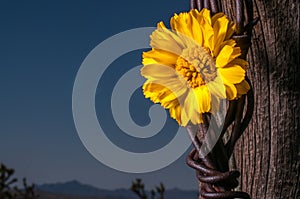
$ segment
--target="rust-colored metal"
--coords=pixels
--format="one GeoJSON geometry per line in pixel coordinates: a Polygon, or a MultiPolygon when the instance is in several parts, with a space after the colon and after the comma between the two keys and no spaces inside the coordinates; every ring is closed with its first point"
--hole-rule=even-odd
{"type": "Polygon", "coordinates": [[[203,199],[232,198],[243,198],[247,199],[251,197],[247,193],[243,192],[231,191],[239,185],[237,179],[240,175],[239,171],[229,171],[228,159],[232,154],[235,145],[238,139],[246,128],[249,123],[252,116],[254,100],[252,89],[247,94],[238,100],[231,101],[228,108],[227,113],[221,135],[217,143],[214,147],[211,153],[205,156],[201,153],[202,139],[197,138],[199,135],[207,133],[207,124],[202,124],[198,126],[198,136],[195,136],[194,129],[187,128],[195,148],[187,157],[186,161],[189,166],[197,170],[197,177],[201,184],[200,194],[203,199]],[[223,143],[222,136],[226,130],[232,123],[234,125],[229,139],[226,144],[223,143]],[[245,101],[247,103],[245,116],[243,117],[244,108],[245,101]],[[219,164],[215,163],[219,161],[219,164]]]}
{"type": "MultiPolygon", "coordinates": [[[[251,199],[248,193],[232,190],[238,186],[238,181],[237,179],[240,175],[239,171],[229,171],[229,158],[232,154],[236,143],[250,122],[253,113],[254,105],[254,97],[251,83],[248,77],[245,77],[246,81],[250,84],[250,89],[247,94],[239,98],[240,99],[230,101],[228,107],[224,123],[222,129],[215,129],[217,130],[221,130],[221,133],[216,144],[207,156],[204,155],[200,149],[203,144],[205,135],[208,133],[209,121],[213,121],[214,117],[207,114],[204,115],[204,124],[197,125],[197,133],[195,137],[195,128],[188,127],[187,129],[195,148],[191,151],[186,160],[187,164],[197,171],[197,177],[201,184],[199,195],[204,199],[231,199],[236,198],[251,199]],[[230,126],[232,126],[230,136],[228,141],[224,144],[223,136],[230,126]]],[[[236,28],[235,34],[233,36],[241,50],[242,51],[241,58],[245,59],[249,48],[251,45],[251,39],[253,26],[258,22],[258,18],[254,19],[253,16],[253,4],[252,0],[235,0],[236,12],[235,18],[236,28]]],[[[222,11],[222,3],[218,0],[191,0],[190,4],[192,9],[202,10],[204,8],[210,9],[212,15],[222,11]]],[[[213,133],[208,136],[215,136],[213,133]]]]}

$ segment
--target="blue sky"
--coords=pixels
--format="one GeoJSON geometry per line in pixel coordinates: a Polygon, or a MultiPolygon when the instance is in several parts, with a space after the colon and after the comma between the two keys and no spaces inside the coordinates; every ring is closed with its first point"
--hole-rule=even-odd
{"type": "MultiPolygon", "coordinates": [[[[196,189],[197,185],[194,171],[184,164],[185,155],[169,166],[161,170],[144,174],[128,174],[114,170],[102,164],[91,156],[80,141],[75,128],[72,115],[72,91],[76,74],[81,64],[90,51],[102,41],[115,34],[133,28],[153,26],[162,19],[168,25],[169,18],[175,13],[189,10],[189,1],[180,0],[124,1],[119,0],[115,1],[59,1],[1,1],[0,6],[0,120],[0,161],[15,169],[18,177],[27,177],[29,181],[37,183],[54,182],[62,182],[75,179],[102,188],[128,188],[132,179],[141,178],[145,181],[147,187],[151,188],[160,182],[164,182],[167,188],[179,187],[185,189],[196,189]]],[[[177,126],[172,120],[168,119],[168,127],[152,139],[138,141],[122,134],[114,125],[109,125],[112,119],[108,110],[98,113],[100,124],[103,113],[106,121],[102,121],[112,133],[107,136],[119,146],[128,150],[145,151],[151,151],[159,148],[172,139],[177,126]]],[[[106,87],[97,89],[96,102],[96,107],[106,107],[109,102],[109,94],[115,81],[127,70],[141,63],[141,51],[134,51],[123,56],[116,60],[106,72],[100,83],[104,81],[106,87]]],[[[147,110],[152,103],[142,98],[141,91],[137,90],[135,94],[136,102],[132,108],[132,117],[140,126],[148,123],[147,110]]]]}

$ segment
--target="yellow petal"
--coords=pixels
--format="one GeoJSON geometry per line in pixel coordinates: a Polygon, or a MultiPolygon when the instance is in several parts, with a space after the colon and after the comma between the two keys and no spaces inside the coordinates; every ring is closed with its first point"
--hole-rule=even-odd
{"type": "Polygon", "coordinates": [[[166,27],[162,21],[160,21],[157,25],[158,30],[159,28],[164,29],[168,29],[166,27]]]}
{"type": "MultiPolygon", "coordinates": [[[[190,121],[194,117],[197,112],[196,112],[198,104],[196,103],[195,99],[195,95],[192,88],[189,92],[184,103],[184,110],[181,112],[184,112],[187,116],[187,117],[190,121]]],[[[184,125],[185,127],[185,124],[184,125]]]]}
{"type": "Polygon", "coordinates": [[[241,55],[241,51],[239,47],[234,47],[227,45],[225,45],[222,49],[217,58],[216,59],[216,66],[219,67],[223,67],[227,65],[230,62],[237,57],[241,55]]]}
{"type": "Polygon", "coordinates": [[[188,16],[186,12],[182,13],[178,14],[180,15],[175,14],[171,19],[170,21],[171,29],[177,32],[183,33],[182,34],[187,36],[192,37],[192,34],[190,28],[187,28],[188,24],[186,23],[190,20],[186,19],[188,18],[188,16]]]}
{"type": "Polygon", "coordinates": [[[240,82],[244,80],[245,74],[245,70],[241,67],[238,65],[232,65],[234,66],[219,68],[218,70],[223,78],[227,80],[227,82],[234,84],[240,83],[240,82]]]}
{"type": "Polygon", "coordinates": [[[219,46],[215,46],[214,53],[213,51],[214,57],[217,57],[222,49],[223,49],[223,47],[227,45],[230,46],[234,47],[236,44],[235,40],[231,39],[227,40],[226,40],[222,42],[219,46]]]}
{"type": "Polygon", "coordinates": [[[207,24],[211,26],[212,22],[211,24],[211,17],[210,10],[209,10],[205,8],[201,10],[198,17],[201,18],[203,18],[206,22],[207,24]]]}
{"type": "Polygon", "coordinates": [[[196,125],[197,124],[201,123],[202,122],[202,118],[200,113],[199,112],[195,112],[191,117],[190,122],[191,120],[191,123],[196,125]]]}
{"type": "Polygon", "coordinates": [[[165,108],[169,108],[173,106],[178,103],[178,99],[180,99],[182,95],[184,95],[186,91],[186,88],[179,85],[171,85],[174,87],[170,89],[169,88],[164,86],[165,85],[155,83],[155,81],[147,80],[145,84],[143,86],[143,92],[146,98],[150,98],[154,103],[161,103],[161,105],[165,108]]]}
{"type": "Polygon", "coordinates": [[[170,108],[169,111],[170,112],[170,116],[174,119],[181,125],[181,108],[179,104],[175,105],[175,106],[170,108]]]}
{"type": "Polygon", "coordinates": [[[173,102],[171,101],[177,100],[181,101],[183,97],[186,96],[187,89],[186,84],[184,84],[177,78],[169,78],[153,79],[149,78],[146,82],[143,87],[143,89],[145,96],[150,98],[151,100],[155,100],[156,104],[158,102],[160,102],[165,108],[170,106],[168,105],[173,102]]]}
{"type": "Polygon", "coordinates": [[[228,99],[231,100],[235,99],[237,96],[237,90],[235,86],[235,85],[228,83],[225,84],[226,90],[226,94],[228,99]]]}
{"type": "Polygon", "coordinates": [[[225,15],[221,16],[223,17],[219,17],[218,20],[217,18],[213,25],[214,35],[214,49],[221,45],[221,44],[224,40],[227,33],[227,29],[228,21],[229,21],[225,15]]]}
{"type": "Polygon", "coordinates": [[[203,46],[210,49],[212,52],[214,47],[213,43],[213,39],[214,31],[211,25],[210,13],[209,11],[205,9],[203,13],[203,17],[200,19],[199,23],[202,29],[203,35],[203,39],[204,41],[203,46]]]}
{"type": "Polygon", "coordinates": [[[178,100],[176,99],[169,101],[163,101],[162,99],[161,103],[161,107],[162,105],[165,109],[169,109],[173,107],[177,104],[178,104],[178,100]]]}
{"type": "Polygon", "coordinates": [[[233,34],[235,30],[235,23],[229,20],[228,19],[225,14],[221,12],[222,13],[216,13],[212,18],[212,24],[214,28],[214,26],[216,21],[220,18],[224,16],[225,16],[228,22],[226,26],[226,32],[224,40],[226,40],[230,39],[233,34]]]}
{"type": "Polygon", "coordinates": [[[167,52],[172,53],[179,56],[181,53],[182,49],[186,48],[185,47],[184,45],[185,45],[177,35],[169,31],[166,30],[168,29],[157,29],[152,33],[150,37],[151,39],[150,43],[151,47],[156,49],[163,50],[167,52]]]}
{"type": "Polygon", "coordinates": [[[192,30],[193,38],[197,44],[197,45],[202,46],[203,44],[203,35],[202,30],[199,23],[196,18],[192,15],[191,17],[192,25],[192,30]]]}
{"type": "Polygon", "coordinates": [[[218,71],[217,77],[213,80],[215,81],[211,81],[207,83],[206,84],[206,85],[210,93],[215,96],[222,99],[226,98],[226,92],[223,80],[221,76],[218,71]]]}
{"type": "Polygon", "coordinates": [[[147,52],[144,52],[142,56],[143,58],[143,62],[142,60],[143,65],[156,64],[160,64],[174,67],[174,66],[176,63],[178,56],[172,53],[162,50],[157,49],[153,49],[147,52]]]}
{"type": "Polygon", "coordinates": [[[171,67],[159,64],[148,64],[150,65],[145,65],[145,66],[141,68],[141,75],[147,78],[152,79],[160,79],[177,78],[177,74],[175,70],[171,67]]]}
{"type": "Polygon", "coordinates": [[[173,31],[166,28],[166,27],[163,22],[159,22],[157,25],[157,27],[159,31],[164,33],[166,35],[164,36],[166,39],[170,39],[174,41],[173,42],[177,43],[180,48],[184,48],[185,46],[185,45],[178,35],[173,31]]]}
{"type": "Polygon", "coordinates": [[[181,14],[177,15],[176,14],[171,18],[170,23],[172,30],[174,30],[177,34],[184,42],[187,46],[192,46],[196,44],[196,41],[194,40],[192,26],[192,15],[189,13],[183,12],[185,13],[179,13],[181,14]]]}
{"type": "Polygon", "coordinates": [[[238,58],[237,58],[233,60],[227,65],[229,66],[233,65],[237,65],[241,66],[244,70],[248,70],[247,69],[249,65],[248,61],[238,58]]]}
{"type": "Polygon", "coordinates": [[[151,98],[149,99],[155,103],[159,103],[159,101],[158,96],[163,88],[161,85],[157,85],[152,83],[149,83],[149,81],[146,81],[146,84],[145,82],[142,88],[143,88],[143,93],[146,98],[151,98]]]}
{"type": "Polygon", "coordinates": [[[182,126],[186,126],[187,125],[189,121],[189,117],[187,112],[186,112],[184,108],[182,108],[181,111],[181,124],[182,126]]]}
{"type": "Polygon", "coordinates": [[[240,83],[235,85],[237,89],[238,97],[240,97],[240,96],[245,94],[250,90],[250,86],[246,80],[244,80],[240,83]]]}
{"type": "Polygon", "coordinates": [[[187,88],[186,84],[186,80],[180,75],[176,76],[178,77],[168,78],[163,78],[155,79],[155,77],[151,78],[152,76],[147,77],[149,81],[151,81],[153,83],[162,85],[167,88],[171,90],[171,91],[175,91],[178,86],[183,86],[181,87],[187,88]]]}
{"type": "Polygon", "coordinates": [[[178,84],[179,85],[174,85],[171,89],[167,88],[165,90],[160,96],[161,100],[161,104],[165,107],[166,106],[167,108],[167,104],[175,100],[180,101],[181,97],[186,95],[187,89],[185,86],[178,84]]]}
{"type": "Polygon", "coordinates": [[[231,21],[229,21],[227,31],[225,38],[225,40],[226,40],[230,39],[235,31],[235,27],[236,27],[235,23],[231,21]]]}
{"type": "Polygon", "coordinates": [[[203,85],[205,86],[201,86],[195,89],[196,94],[197,98],[197,102],[199,107],[200,114],[201,113],[209,112],[211,108],[211,100],[210,93],[207,86],[203,85]]]}
{"type": "Polygon", "coordinates": [[[223,12],[219,12],[221,13],[217,13],[211,18],[212,26],[214,26],[214,25],[217,20],[225,15],[223,12]]]}

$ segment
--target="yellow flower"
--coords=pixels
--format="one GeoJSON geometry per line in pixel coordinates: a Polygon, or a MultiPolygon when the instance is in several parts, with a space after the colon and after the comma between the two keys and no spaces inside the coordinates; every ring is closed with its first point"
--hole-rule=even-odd
{"type": "Polygon", "coordinates": [[[211,17],[209,10],[203,9],[200,13],[196,9],[186,13],[175,14],[170,20],[171,30],[167,29],[162,22],[158,23],[157,28],[150,37],[152,50],[143,53],[143,67],[140,73],[147,79],[143,86],[144,95],[155,103],[160,103],[164,108],[169,109],[170,116],[175,119],[180,125],[185,126],[190,122],[194,124],[202,123],[202,113],[217,111],[220,99],[226,99],[233,100],[248,92],[249,86],[245,79],[245,71],[249,63],[242,59],[238,58],[241,54],[240,48],[236,46],[236,42],[230,37],[234,34],[235,24],[231,21],[222,13],[218,13],[211,17]]]}

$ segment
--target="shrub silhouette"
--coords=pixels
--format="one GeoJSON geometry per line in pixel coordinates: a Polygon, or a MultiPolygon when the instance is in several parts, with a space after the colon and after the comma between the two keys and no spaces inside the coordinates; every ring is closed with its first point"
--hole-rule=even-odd
{"type": "Polygon", "coordinates": [[[18,180],[16,180],[18,179],[13,177],[14,171],[14,169],[8,168],[3,164],[1,164],[0,167],[0,199],[34,199],[38,198],[34,190],[34,185],[28,185],[26,180],[24,177],[22,183],[24,188],[20,189],[14,185],[18,180]]]}
{"type": "MultiPolygon", "coordinates": [[[[132,182],[131,191],[132,191],[141,199],[148,199],[147,195],[148,195],[146,191],[145,190],[145,185],[143,184],[141,179],[136,179],[136,180],[132,182]]],[[[150,199],[164,199],[164,195],[165,189],[163,183],[160,183],[160,185],[155,187],[155,189],[152,189],[150,192],[150,199]]]]}

